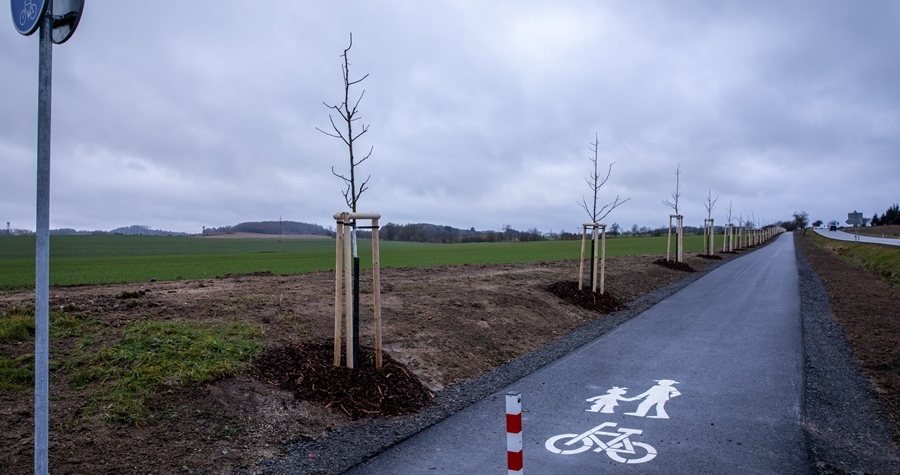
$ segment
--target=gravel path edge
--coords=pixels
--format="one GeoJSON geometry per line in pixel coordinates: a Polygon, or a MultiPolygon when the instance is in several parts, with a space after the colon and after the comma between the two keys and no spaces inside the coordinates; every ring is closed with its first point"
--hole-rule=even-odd
{"type": "Polygon", "coordinates": [[[807,441],[812,473],[817,475],[872,474],[897,475],[900,471],[900,451],[893,440],[893,429],[886,410],[868,378],[852,355],[851,347],[842,329],[836,322],[829,305],[829,296],[823,283],[799,247],[795,246],[801,297],[801,312],[804,346],[804,389],[802,422],[807,441]]]}

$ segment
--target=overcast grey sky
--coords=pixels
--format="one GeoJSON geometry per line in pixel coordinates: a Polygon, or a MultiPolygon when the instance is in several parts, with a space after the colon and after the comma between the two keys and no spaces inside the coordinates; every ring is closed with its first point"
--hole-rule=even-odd
{"type": "MultiPolygon", "coordinates": [[[[333,226],[332,214],[344,210],[343,185],[330,171],[347,172],[347,152],[342,143],[315,130],[329,127],[327,103],[338,104],[343,98],[340,57],[352,31],[351,76],[370,75],[355,91],[366,91],[360,106],[361,122],[371,127],[358,144],[375,150],[357,172],[372,178],[358,210],[381,212],[385,223],[425,222],[484,230],[502,228],[578,231],[588,216],[578,203],[591,192],[584,180],[591,168],[589,144],[598,136],[601,168],[616,162],[599,201],[630,198],[604,222],[654,227],[666,225],[671,210],[662,203],[675,189],[675,168],[681,167],[681,210],[687,225],[702,225],[708,191],[720,197],[712,215],[721,225],[731,202],[733,218],[754,216],[760,224],[790,219],[793,211],[806,210],[812,219],[845,221],[847,212],[880,213],[900,197],[900,1],[579,1],[575,0],[443,1],[151,1],[87,0],[85,15],[70,42],[53,48],[53,96],[51,228],[107,229],[134,224],[185,232],[249,221],[286,219],[333,226]]],[[[8,13],[0,37],[0,219],[14,228],[34,229],[38,38],[18,35],[8,13]]]]}

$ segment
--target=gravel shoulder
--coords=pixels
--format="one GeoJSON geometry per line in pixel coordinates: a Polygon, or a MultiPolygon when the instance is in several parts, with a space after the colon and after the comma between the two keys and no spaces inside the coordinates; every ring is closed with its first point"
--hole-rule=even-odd
{"type": "MultiPolygon", "coordinates": [[[[848,279],[867,280],[869,288],[878,285],[875,279],[865,273],[854,272],[854,268],[797,237],[796,251],[801,293],[801,314],[803,323],[805,367],[804,426],[807,438],[813,473],[821,475],[854,474],[900,474],[900,451],[896,442],[897,423],[893,418],[887,402],[879,393],[888,395],[884,387],[878,391],[854,354],[864,358],[875,357],[885,349],[870,343],[870,348],[861,345],[852,346],[841,326],[837,322],[830,302],[841,299],[837,290],[850,288],[848,279]],[[831,276],[832,295],[820,277],[819,272],[831,276]]],[[[859,300],[860,310],[875,318],[892,317],[880,308],[884,304],[871,300],[859,300]]],[[[883,296],[892,307],[897,302],[888,294],[883,296]]],[[[848,328],[848,332],[859,330],[848,328]]]]}

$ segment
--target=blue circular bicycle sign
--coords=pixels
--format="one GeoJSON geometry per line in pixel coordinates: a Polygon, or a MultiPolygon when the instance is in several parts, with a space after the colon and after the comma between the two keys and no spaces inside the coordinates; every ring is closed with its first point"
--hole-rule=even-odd
{"type": "Polygon", "coordinates": [[[11,0],[11,9],[12,19],[17,31],[23,35],[32,35],[40,25],[41,19],[45,11],[48,2],[45,0],[11,0]]]}

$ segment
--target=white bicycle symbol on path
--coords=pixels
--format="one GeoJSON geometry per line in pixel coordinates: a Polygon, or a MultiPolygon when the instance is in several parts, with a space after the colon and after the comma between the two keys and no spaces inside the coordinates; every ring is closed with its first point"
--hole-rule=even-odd
{"type": "Polygon", "coordinates": [[[639,442],[633,442],[628,438],[633,435],[640,435],[643,430],[623,428],[618,428],[616,432],[605,431],[602,429],[616,427],[617,423],[607,422],[581,434],[562,434],[551,437],[545,443],[545,448],[554,454],[567,455],[572,455],[584,452],[596,445],[594,452],[605,452],[613,461],[629,464],[635,464],[647,462],[656,457],[657,453],[655,448],[645,443],[639,442]],[[613,437],[605,442],[600,440],[600,436],[613,437]],[[563,442],[561,448],[556,444],[563,442]]]}
{"type": "Polygon", "coordinates": [[[32,20],[35,18],[37,11],[37,6],[33,2],[33,0],[26,0],[23,6],[23,9],[20,15],[19,20],[19,25],[24,25],[26,22],[26,20],[32,20]]]}

